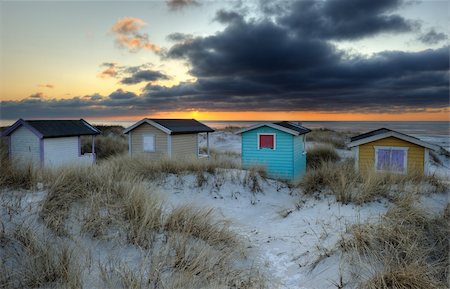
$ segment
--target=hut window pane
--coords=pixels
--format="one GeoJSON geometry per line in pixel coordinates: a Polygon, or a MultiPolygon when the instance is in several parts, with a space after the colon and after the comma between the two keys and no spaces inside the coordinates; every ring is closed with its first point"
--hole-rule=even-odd
{"type": "Polygon", "coordinates": [[[154,135],[144,135],[143,138],[143,148],[144,152],[154,152],[155,150],[155,139],[154,135]]]}
{"type": "Polygon", "coordinates": [[[376,160],[377,158],[376,169],[379,170],[397,172],[406,172],[406,151],[401,149],[390,148],[382,149],[381,148],[376,150],[376,160]]]}
{"type": "Polygon", "coordinates": [[[259,147],[260,149],[265,148],[274,149],[274,135],[259,135],[259,147]]]}

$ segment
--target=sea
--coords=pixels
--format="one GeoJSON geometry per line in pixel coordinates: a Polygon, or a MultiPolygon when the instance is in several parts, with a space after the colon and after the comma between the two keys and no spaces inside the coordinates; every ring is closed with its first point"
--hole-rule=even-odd
{"type": "MultiPolygon", "coordinates": [[[[398,131],[415,136],[427,141],[440,145],[445,148],[450,148],[450,123],[446,121],[300,121],[301,125],[311,129],[321,128],[325,128],[337,131],[348,131],[357,134],[381,128],[386,128],[398,131]]],[[[241,121],[237,120],[229,121],[212,121],[204,120],[202,122],[211,127],[217,129],[222,129],[226,127],[247,127],[262,121],[241,121]]],[[[137,120],[122,121],[102,120],[92,120],[86,119],[91,123],[95,125],[119,125],[125,127],[132,126],[137,120]]],[[[2,127],[11,125],[16,120],[0,120],[0,126],[2,127]]],[[[272,120],[263,120],[267,122],[272,120]]]]}

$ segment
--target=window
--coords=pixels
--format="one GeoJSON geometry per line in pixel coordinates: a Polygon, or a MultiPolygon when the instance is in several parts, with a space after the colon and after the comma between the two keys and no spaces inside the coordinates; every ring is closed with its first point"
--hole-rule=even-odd
{"type": "Polygon", "coordinates": [[[143,151],[146,152],[154,152],[155,150],[155,136],[153,135],[143,135],[143,151]]]}
{"type": "Polygon", "coordinates": [[[275,148],[275,134],[258,134],[258,149],[265,149],[265,148],[274,150],[275,148]]]}
{"type": "Polygon", "coordinates": [[[387,171],[401,173],[405,173],[407,169],[407,148],[393,147],[375,147],[375,165],[377,171],[387,171]]]}

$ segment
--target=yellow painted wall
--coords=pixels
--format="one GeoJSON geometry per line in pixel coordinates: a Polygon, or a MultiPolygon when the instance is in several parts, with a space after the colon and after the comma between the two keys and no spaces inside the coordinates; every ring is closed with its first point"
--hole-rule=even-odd
{"type": "Polygon", "coordinates": [[[424,148],[415,144],[393,137],[389,137],[383,139],[361,145],[359,147],[359,167],[361,172],[366,172],[369,170],[374,170],[375,162],[375,146],[383,146],[404,147],[408,147],[407,160],[407,173],[415,172],[424,173],[424,148]]]}

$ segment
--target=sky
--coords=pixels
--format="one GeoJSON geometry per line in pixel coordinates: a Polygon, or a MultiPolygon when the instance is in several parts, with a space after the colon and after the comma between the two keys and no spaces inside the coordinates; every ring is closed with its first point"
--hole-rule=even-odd
{"type": "Polygon", "coordinates": [[[449,96],[449,1],[355,0],[302,1],[219,1],[172,0],[168,1],[0,1],[0,119],[77,118],[112,120],[136,120],[144,117],[195,118],[202,120],[383,120],[390,121],[427,120],[448,121],[450,113],[449,96]]]}

